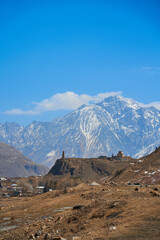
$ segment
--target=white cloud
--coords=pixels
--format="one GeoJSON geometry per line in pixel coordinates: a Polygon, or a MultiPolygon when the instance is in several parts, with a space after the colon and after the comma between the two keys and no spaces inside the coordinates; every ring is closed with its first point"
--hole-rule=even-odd
{"type": "Polygon", "coordinates": [[[141,72],[148,75],[148,74],[151,75],[149,74],[157,75],[158,74],[159,76],[160,72],[160,68],[159,67],[155,67],[146,66],[142,67],[136,70],[139,72],[141,72]]]}
{"type": "Polygon", "coordinates": [[[154,102],[147,104],[142,103],[138,102],[136,103],[140,104],[138,105],[145,108],[152,107],[153,107],[160,111],[160,102],[154,102]]]}
{"type": "Polygon", "coordinates": [[[83,104],[88,104],[88,103],[92,98],[91,96],[83,94],[84,95],[78,95],[72,92],[67,92],[65,93],[60,93],[53,95],[53,96],[38,103],[33,103],[36,105],[35,109],[42,111],[52,111],[54,110],[75,109],[83,104]]]}
{"type": "Polygon", "coordinates": [[[13,109],[11,110],[5,111],[4,114],[11,115],[38,115],[39,113],[39,112],[34,110],[30,110],[24,111],[20,109],[13,109]]]}
{"type": "Polygon", "coordinates": [[[147,75],[160,75],[160,67],[158,66],[159,67],[144,66],[142,67],[135,67],[129,70],[123,71],[121,72],[134,73],[139,73],[147,75]]]}
{"type": "Polygon", "coordinates": [[[11,115],[37,115],[43,113],[41,112],[60,110],[73,110],[79,107],[84,104],[94,103],[99,102],[106,98],[107,97],[116,95],[120,95],[123,93],[119,92],[100,93],[94,96],[89,95],[85,94],[79,95],[73,92],[66,92],[64,93],[58,93],[47,99],[45,99],[40,102],[33,102],[34,107],[33,108],[32,110],[28,110],[14,109],[4,112],[4,114],[11,115]]]}
{"type": "Polygon", "coordinates": [[[141,70],[151,70],[153,68],[151,67],[142,67],[141,70]]]}
{"type": "Polygon", "coordinates": [[[152,106],[159,110],[160,110],[160,102],[152,102],[152,103],[145,105],[148,107],[152,106]]]}
{"type": "MultiPolygon", "coordinates": [[[[38,115],[44,112],[60,110],[72,110],[76,109],[82,105],[85,104],[96,103],[102,101],[106,98],[110,96],[120,95],[123,93],[119,92],[114,92],[100,93],[96,95],[92,96],[91,95],[83,94],[79,95],[73,92],[66,92],[64,93],[58,93],[47,99],[45,99],[40,102],[33,102],[33,108],[29,110],[14,109],[10,110],[4,112],[4,114],[11,115],[38,115]]],[[[155,102],[148,104],[139,103],[137,102],[140,106],[144,107],[148,107],[152,106],[159,110],[160,110],[160,102],[155,102]]]]}

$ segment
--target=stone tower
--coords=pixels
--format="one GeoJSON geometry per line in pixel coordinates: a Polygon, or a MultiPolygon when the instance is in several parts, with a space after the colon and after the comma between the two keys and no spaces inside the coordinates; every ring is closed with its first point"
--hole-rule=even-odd
{"type": "Polygon", "coordinates": [[[62,153],[62,159],[66,158],[65,157],[64,150],[62,153]]]}

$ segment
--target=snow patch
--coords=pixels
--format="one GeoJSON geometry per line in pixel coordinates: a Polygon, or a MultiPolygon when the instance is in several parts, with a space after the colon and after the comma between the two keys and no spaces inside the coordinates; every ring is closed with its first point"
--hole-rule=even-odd
{"type": "Polygon", "coordinates": [[[53,150],[46,155],[48,157],[52,157],[57,153],[55,152],[57,151],[53,150]]]}

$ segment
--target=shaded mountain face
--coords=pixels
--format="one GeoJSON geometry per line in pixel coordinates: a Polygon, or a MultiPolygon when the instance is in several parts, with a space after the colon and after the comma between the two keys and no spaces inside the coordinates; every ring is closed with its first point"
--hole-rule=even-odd
{"type": "Polygon", "coordinates": [[[0,141],[11,144],[24,153],[28,157],[37,162],[52,166],[56,159],[61,157],[63,149],[68,157],[97,157],[101,155],[111,156],[112,154],[116,154],[119,150],[123,151],[125,155],[129,155],[137,158],[147,154],[154,150],[156,146],[159,146],[160,140],[160,111],[159,111],[153,107],[143,107],[135,101],[131,99],[127,99],[117,96],[107,98],[103,101],[101,103],[83,106],[60,119],[50,122],[34,122],[26,127],[23,127],[14,123],[10,123],[0,124],[0,141]]]}
{"type": "Polygon", "coordinates": [[[8,177],[27,176],[43,175],[47,173],[48,172],[48,168],[46,167],[35,163],[26,157],[20,152],[16,149],[10,145],[0,142],[0,176],[8,177]]]}

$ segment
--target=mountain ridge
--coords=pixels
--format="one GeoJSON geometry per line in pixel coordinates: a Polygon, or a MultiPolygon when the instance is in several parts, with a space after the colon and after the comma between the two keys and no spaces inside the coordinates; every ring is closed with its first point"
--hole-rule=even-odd
{"type": "Polygon", "coordinates": [[[62,150],[65,150],[66,154],[71,157],[97,157],[101,155],[105,155],[110,156],[117,153],[120,149],[127,155],[138,158],[152,151],[159,145],[160,139],[160,111],[153,107],[145,107],[132,99],[128,99],[120,96],[110,96],[99,103],[87,105],[83,105],[65,116],[51,122],[32,122],[29,126],[23,127],[17,124],[13,123],[0,124],[0,141],[11,144],[24,153],[28,157],[38,163],[42,163],[49,166],[52,166],[56,159],[60,158],[62,150]]]}

